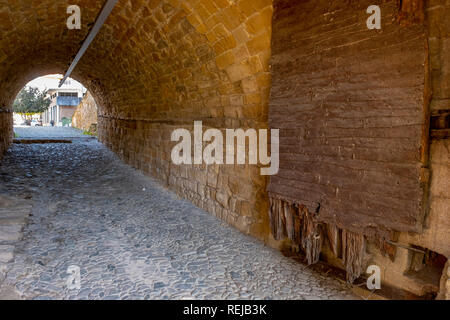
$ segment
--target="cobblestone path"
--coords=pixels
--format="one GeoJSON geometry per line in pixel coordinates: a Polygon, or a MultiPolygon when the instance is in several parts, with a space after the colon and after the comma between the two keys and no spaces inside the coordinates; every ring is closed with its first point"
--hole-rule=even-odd
{"type": "MultiPolygon", "coordinates": [[[[317,273],[269,248],[254,238],[244,235],[186,201],[179,199],[152,180],[124,164],[111,152],[94,139],[77,139],[71,144],[21,144],[12,146],[0,164],[0,195],[26,201],[23,207],[31,203],[31,214],[23,228],[21,240],[13,242],[0,241],[0,245],[14,246],[14,257],[5,265],[3,287],[13,288],[18,297],[25,299],[292,299],[355,299],[349,288],[336,280],[317,273]],[[81,270],[81,290],[68,290],[66,283],[68,266],[78,266],[81,270]]],[[[22,135],[35,138],[50,128],[20,129],[22,135]]],[[[70,137],[73,129],[56,128],[70,137]]]]}

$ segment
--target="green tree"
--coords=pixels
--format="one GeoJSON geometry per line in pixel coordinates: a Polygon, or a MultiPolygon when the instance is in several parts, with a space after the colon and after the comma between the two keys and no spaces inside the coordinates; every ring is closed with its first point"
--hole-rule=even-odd
{"type": "Polygon", "coordinates": [[[41,113],[45,111],[49,106],[51,102],[47,97],[47,90],[41,91],[37,88],[29,87],[24,87],[19,93],[14,102],[13,108],[14,112],[20,114],[24,120],[31,119],[32,115],[41,113]]]}

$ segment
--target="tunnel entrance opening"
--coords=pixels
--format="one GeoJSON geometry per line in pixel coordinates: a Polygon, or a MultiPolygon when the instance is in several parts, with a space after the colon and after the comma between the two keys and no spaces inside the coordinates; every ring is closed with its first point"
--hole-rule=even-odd
{"type": "Polygon", "coordinates": [[[14,125],[41,126],[71,126],[72,118],[76,110],[87,91],[87,89],[79,82],[70,78],[65,81],[63,85],[59,88],[59,82],[63,76],[58,74],[39,77],[27,83],[20,91],[16,97],[13,104],[14,118],[14,125]]]}
{"type": "Polygon", "coordinates": [[[80,129],[86,136],[95,135],[97,123],[97,106],[94,99],[85,87],[79,82],[71,78],[66,79],[60,87],[60,82],[64,75],[57,74],[50,74],[35,79],[29,82],[20,90],[15,99],[13,105],[14,143],[26,144],[69,143],[71,142],[70,138],[79,136],[78,132],[74,129],[80,129]],[[61,128],[67,128],[67,130],[61,130],[61,128]]]}

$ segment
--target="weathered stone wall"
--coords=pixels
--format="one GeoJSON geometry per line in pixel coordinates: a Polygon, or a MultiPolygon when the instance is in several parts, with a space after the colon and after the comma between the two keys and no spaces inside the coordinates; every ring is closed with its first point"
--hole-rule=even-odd
{"type": "MultiPolygon", "coordinates": [[[[431,111],[449,109],[448,44],[449,25],[445,18],[448,13],[448,1],[433,1],[417,16],[412,11],[400,12],[408,5],[405,0],[401,9],[397,1],[385,1],[381,3],[383,22],[381,32],[368,30],[365,24],[368,16],[365,10],[372,3],[368,1],[343,2],[311,1],[297,2],[278,0],[274,2],[272,62],[273,78],[269,117],[269,125],[280,129],[280,173],[271,179],[269,190],[273,198],[271,214],[274,235],[277,239],[290,238],[294,243],[323,252],[324,257],[333,264],[355,271],[354,264],[348,265],[345,255],[344,238],[332,225],[366,235],[367,249],[356,253],[353,247],[354,261],[367,261],[382,268],[382,283],[422,295],[438,288],[437,283],[432,284],[407,274],[411,265],[411,251],[404,248],[416,246],[433,251],[448,257],[450,248],[449,192],[450,170],[448,140],[434,140],[428,150],[429,98],[432,94],[431,111]],[[417,231],[385,234],[392,246],[370,236],[374,232],[379,233],[384,227],[396,231],[417,231]],[[323,233],[304,213],[304,206],[322,223],[323,233]],[[323,243],[313,241],[303,234],[310,229],[324,238],[323,243]],[[298,232],[299,222],[308,225],[298,232]],[[428,182],[428,172],[431,172],[431,190],[428,182]]],[[[365,265],[359,270],[364,273],[365,265]]]]}
{"type": "MultiPolygon", "coordinates": [[[[267,200],[265,194],[266,180],[255,173],[258,169],[250,167],[180,167],[172,165],[170,158],[170,134],[174,128],[192,127],[194,120],[203,120],[206,125],[217,128],[267,127],[267,105],[270,82],[269,65],[272,7],[271,0],[222,0],[158,1],[120,0],[97,37],[73,73],[73,77],[83,83],[90,90],[99,106],[99,139],[120,155],[126,162],[158,178],[179,194],[236,226],[241,230],[263,237],[267,235],[267,200]]],[[[94,21],[104,1],[47,1],[33,3],[9,1],[0,9],[0,57],[9,57],[0,70],[1,82],[0,95],[10,107],[14,94],[28,81],[43,74],[64,72],[89,30],[88,24],[94,21]],[[82,9],[82,30],[66,30],[66,7],[77,3],[82,9]]]]}
{"type": "Polygon", "coordinates": [[[440,285],[440,292],[437,298],[439,300],[450,300],[450,260],[449,260],[446,265],[444,269],[443,276],[442,274],[440,285]]]}
{"type": "Polygon", "coordinates": [[[13,136],[12,125],[13,127],[12,113],[8,112],[5,112],[0,110],[0,159],[1,159],[4,153],[11,142],[13,136]]]}
{"type": "MultiPolygon", "coordinates": [[[[88,87],[99,106],[99,139],[117,153],[126,162],[156,178],[178,194],[246,232],[267,240],[269,234],[267,181],[256,166],[174,166],[169,158],[174,143],[169,142],[173,129],[186,128],[192,130],[193,122],[202,120],[205,128],[264,128],[268,126],[268,106],[271,77],[270,73],[272,0],[169,0],[165,1],[119,0],[117,6],[75,70],[73,77],[88,87]]],[[[6,0],[0,8],[0,103],[9,112],[16,93],[30,80],[41,75],[64,72],[89,30],[88,24],[95,22],[104,0],[17,1],[6,0]],[[66,7],[77,3],[82,9],[82,30],[66,30],[66,7]]],[[[327,61],[343,68],[337,80],[346,82],[359,90],[348,90],[327,103],[350,102],[369,92],[379,98],[384,88],[388,92],[412,72],[425,69],[422,65],[385,75],[383,87],[364,87],[369,70],[375,71],[371,84],[376,83],[378,71],[371,62],[369,42],[352,43],[351,39],[359,39],[359,32],[348,33],[346,26],[355,26],[354,19],[366,17],[365,9],[343,21],[338,19],[339,11],[328,13],[330,2],[321,2],[323,6],[320,17],[330,20],[321,31],[333,33],[334,37],[326,37],[308,53],[317,60],[316,52],[331,48],[323,59],[307,65],[307,80],[317,91],[306,92],[303,87],[297,89],[312,100],[329,98],[333,88],[340,89],[336,82],[318,76],[326,71],[327,61]],[[338,56],[349,48],[342,46],[344,40],[355,48],[345,62],[338,56]],[[360,74],[349,80],[347,75],[359,70],[360,74]],[[368,55],[361,58],[359,50],[366,50],[368,55]],[[332,25],[343,29],[341,34],[332,25]]],[[[431,209],[422,235],[401,233],[399,241],[420,246],[448,255],[448,156],[448,143],[442,139],[431,144],[431,209]]],[[[429,27],[433,90],[432,110],[448,109],[449,95],[449,24],[444,18],[450,16],[448,0],[429,1],[426,14],[429,27]]],[[[420,144],[413,151],[409,139],[410,125],[417,126],[414,117],[405,109],[404,124],[408,129],[399,129],[397,138],[404,138],[407,147],[389,154],[369,136],[360,136],[357,156],[364,158],[366,153],[378,160],[370,149],[376,147],[382,156],[394,161],[400,154],[412,159],[419,154],[420,144]]],[[[340,160],[346,155],[354,165],[348,143],[330,151],[329,145],[307,146],[312,154],[340,160]]],[[[355,132],[360,127],[373,126],[375,115],[353,106],[353,123],[341,131],[355,132]]],[[[0,113],[0,153],[10,141],[12,136],[12,118],[9,113],[0,113]]],[[[380,258],[374,262],[385,266],[393,284],[401,287],[405,284],[399,280],[405,271],[380,258]]],[[[301,19],[295,14],[292,21],[309,28],[312,39],[319,30],[309,16],[301,19]]],[[[364,201],[362,195],[340,199],[342,208],[351,203],[361,205],[364,201]]],[[[395,34],[373,31],[374,37],[381,37],[394,46],[397,42],[395,34]]],[[[303,59],[287,50],[281,54],[293,63],[301,63],[303,59]]],[[[382,184],[390,177],[378,176],[379,192],[386,192],[382,184]]],[[[315,177],[309,176],[309,187],[318,189],[315,177]]],[[[402,261],[407,265],[407,256],[404,251],[396,258],[402,261]]],[[[348,176],[338,171],[336,178],[348,181],[348,176]]],[[[301,1],[315,8],[320,1],[301,1]]],[[[387,105],[377,106],[379,112],[389,112],[387,105]]],[[[401,95],[402,89],[398,87],[401,99],[410,99],[411,95],[401,95]]],[[[399,57],[412,53],[407,50],[397,53],[399,57]]],[[[397,181],[410,183],[412,179],[404,177],[397,181]]],[[[406,64],[418,62],[414,55],[406,64]]],[[[339,127],[343,118],[331,123],[339,127]]],[[[321,121],[311,122],[311,130],[321,121]]],[[[364,181],[373,182],[368,174],[364,181]]],[[[357,26],[364,26],[364,18],[357,26]]],[[[287,87],[298,85],[292,81],[287,87]]],[[[324,117],[331,113],[324,109],[324,117]]],[[[299,109],[298,117],[305,115],[299,109]]]]}
{"type": "MultiPolygon", "coordinates": [[[[431,141],[430,154],[431,186],[430,189],[430,210],[429,214],[426,218],[423,232],[420,234],[403,234],[401,240],[424,247],[437,252],[449,258],[450,254],[450,153],[450,139],[434,139],[431,141]]],[[[429,41],[432,92],[431,109],[432,114],[440,110],[450,110],[450,22],[448,18],[450,15],[450,3],[445,0],[433,0],[428,3],[427,12],[427,21],[429,41]]]]}
{"type": "Polygon", "coordinates": [[[93,97],[89,91],[88,91],[80,104],[77,108],[73,116],[72,121],[72,126],[79,129],[86,131],[90,130],[92,124],[98,124],[98,110],[97,105],[93,97]]]}

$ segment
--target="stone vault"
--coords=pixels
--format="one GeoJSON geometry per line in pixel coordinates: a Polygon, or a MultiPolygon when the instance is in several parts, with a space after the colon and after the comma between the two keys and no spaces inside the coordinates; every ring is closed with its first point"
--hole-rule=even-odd
{"type": "MultiPolygon", "coordinates": [[[[446,256],[450,255],[448,211],[450,207],[448,191],[449,160],[447,140],[429,141],[428,128],[429,113],[445,114],[450,97],[448,51],[450,5],[444,0],[431,1],[425,5],[419,0],[404,1],[384,0],[379,2],[392,18],[399,18],[398,28],[389,22],[386,32],[373,33],[378,47],[372,49],[360,29],[366,15],[364,9],[371,1],[322,1],[248,0],[120,0],[72,75],[89,89],[98,105],[98,138],[129,164],[156,178],[179,195],[243,231],[278,246],[286,234],[276,235],[276,228],[270,228],[269,214],[268,179],[259,175],[257,166],[224,166],[212,165],[176,166],[170,161],[171,148],[170,135],[175,128],[192,129],[194,121],[203,121],[204,128],[268,128],[269,115],[283,107],[282,91],[290,93],[289,107],[295,112],[297,122],[306,121],[305,133],[320,139],[326,122],[338,128],[344,138],[346,129],[356,132],[358,128],[379,125],[371,113],[365,114],[358,103],[364,100],[356,93],[364,90],[372,92],[370,104],[381,112],[388,112],[389,106],[400,112],[398,119],[384,119],[385,131],[379,129],[376,137],[360,136],[358,156],[377,162],[394,162],[403,157],[407,158],[408,166],[395,166],[390,177],[401,185],[408,184],[408,193],[393,199],[388,193],[403,191],[395,186],[386,189],[381,186],[390,179],[385,175],[364,175],[369,197],[362,195],[357,170],[342,170],[336,173],[335,189],[317,182],[317,176],[331,171],[323,160],[324,155],[344,168],[351,160],[351,144],[339,146],[305,144],[310,154],[301,155],[322,165],[319,173],[301,169],[296,176],[308,192],[293,193],[298,199],[308,232],[321,226],[310,218],[319,202],[326,221],[337,221],[339,228],[321,230],[330,239],[340,233],[352,249],[339,254],[352,265],[361,263],[361,257],[348,251],[363,251],[365,234],[346,233],[345,227],[351,217],[356,217],[360,226],[366,222],[362,217],[369,212],[372,218],[363,228],[383,226],[383,217],[377,216],[380,207],[383,214],[404,209],[397,217],[389,216],[391,240],[423,247],[446,256]],[[412,40],[402,37],[406,52],[400,61],[405,70],[396,73],[394,68],[385,72],[384,88],[377,87],[377,78],[368,76],[377,69],[376,61],[384,67],[403,54],[401,50],[392,48],[403,30],[408,30],[412,40]],[[339,105],[358,119],[351,123],[342,118],[332,119],[325,108],[339,105]],[[342,67],[334,79],[312,77],[325,70],[332,65],[342,67]],[[300,114],[302,104],[306,109],[312,105],[321,106],[313,112],[300,114]],[[335,17],[346,5],[358,10],[335,17]],[[357,186],[354,193],[345,193],[345,188],[354,182],[357,186]],[[349,85],[329,100],[331,90],[349,85]],[[364,147],[365,141],[378,147],[379,153],[364,147]],[[358,45],[345,48],[341,42],[353,40],[358,45]],[[391,138],[387,149],[383,147],[382,138],[391,138]],[[353,73],[360,75],[353,83],[347,79],[353,73]],[[376,193],[383,194],[388,201],[375,197],[376,193]],[[332,218],[336,211],[334,205],[338,206],[339,218],[332,218]],[[367,52],[365,56],[358,55],[357,48],[367,52]],[[278,32],[272,36],[272,24],[278,32]],[[305,83],[295,90],[295,83],[305,83]],[[337,189],[342,191],[333,199],[337,189]]],[[[0,152],[4,151],[12,141],[12,103],[19,90],[30,80],[46,74],[65,72],[102,8],[104,0],[0,0],[0,152]],[[75,4],[82,9],[82,30],[67,30],[67,6],[75,4]]],[[[410,257],[397,253],[405,262],[401,268],[391,266],[392,272],[385,280],[400,286],[410,257]]],[[[289,212],[278,203],[276,213],[284,229],[289,212]]],[[[322,240],[312,243],[306,238],[304,245],[310,248],[326,246],[322,240]]],[[[395,250],[381,242],[381,251],[396,256],[395,250]]],[[[388,267],[383,257],[373,254],[375,260],[388,267]]],[[[295,183],[282,196],[300,188],[295,183]]],[[[272,181],[288,180],[289,175],[276,177],[272,181]]],[[[280,135],[288,140],[289,130],[280,135]]],[[[316,260],[317,251],[309,257],[316,260]]]]}

